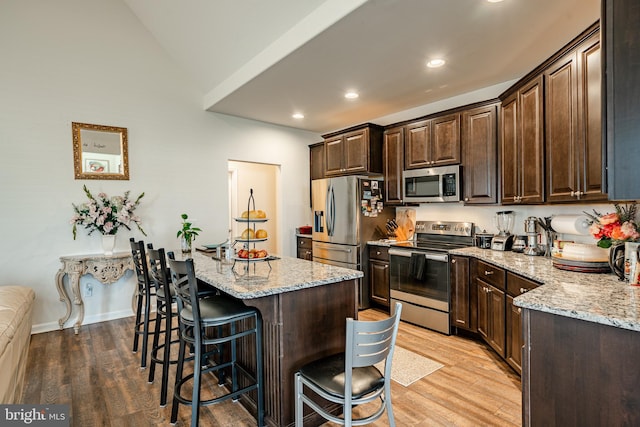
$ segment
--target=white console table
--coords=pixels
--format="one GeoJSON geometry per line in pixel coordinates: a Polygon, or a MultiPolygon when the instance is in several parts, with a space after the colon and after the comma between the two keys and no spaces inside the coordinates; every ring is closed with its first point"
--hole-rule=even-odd
{"type": "Polygon", "coordinates": [[[71,301],[63,280],[65,275],[69,275],[69,282],[71,290],[73,294],[73,303],[78,306],[78,317],[74,326],[75,334],[78,334],[84,318],[84,304],[80,287],[80,278],[84,275],[89,274],[100,282],[105,285],[111,284],[119,280],[127,270],[133,270],[134,266],[130,252],[122,252],[111,255],[96,254],[88,255],[83,255],[61,256],[60,259],[62,266],[56,275],[56,285],[60,296],[60,300],[66,304],[66,315],[59,319],[59,326],[61,330],[71,315],[72,310],[71,301]]]}

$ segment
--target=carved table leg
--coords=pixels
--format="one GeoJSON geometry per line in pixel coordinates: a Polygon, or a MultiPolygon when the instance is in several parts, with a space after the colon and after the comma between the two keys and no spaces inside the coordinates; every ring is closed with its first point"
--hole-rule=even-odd
{"type": "Polygon", "coordinates": [[[59,329],[62,330],[64,326],[64,324],[69,318],[71,314],[71,302],[68,294],[64,285],[63,277],[67,274],[65,270],[65,265],[63,262],[63,267],[60,268],[56,275],[56,284],[58,292],[60,297],[60,301],[64,302],[66,306],[66,312],[64,316],[59,319],[59,329]]]}
{"type": "Polygon", "coordinates": [[[80,284],[81,272],[75,271],[71,273],[70,272],[69,276],[71,288],[74,298],[74,302],[78,307],[78,315],[76,323],[74,324],[74,328],[75,334],[78,334],[81,325],[84,317],[84,305],[80,288],[80,284]]]}

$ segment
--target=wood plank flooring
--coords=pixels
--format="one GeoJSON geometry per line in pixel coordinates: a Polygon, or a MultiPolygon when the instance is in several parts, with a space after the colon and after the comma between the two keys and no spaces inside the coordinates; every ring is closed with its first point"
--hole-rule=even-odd
{"type": "MultiPolygon", "coordinates": [[[[74,335],[73,328],[33,335],[31,339],[24,402],[35,404],[70,404],[72,425],[80,427],[97,426],[169,426],[172,391],[169,387],[169,401],[165,408],[159,407],[160,369],[156,369],[156,381],[152,384],[147,383],[148,370],[139,370],[140,354],[131,352],[133,324],[133,317],[83,326],[79,335],[74,335]]],[[[483,343],[463,337],[447,336],[402,322],[400,326],[397,345],[442,363],[445,367],[406,387],[392,381],[392,394],[396,426],[521,426],[521,385],[519,376],[483,343]]],[[[239,403],[227,402],[201,409],[201,425],[231,427],[256,426],[255,421],[239,403]]],[[[379,319],[387,315],[379,311],[371,309],[360,312],[359,317],[363,320],[379,319]]],[[[189,426],[190,407],[180,406],[178,426],[189,426]]],[[[387,417],[383,417],[371,426],[388,426],[387,417]]],[[[212,382],[209,393],[215,393],[217,385],[212,382]]],[[[168,384],[174,383],[171,375],[168,384]]],[[[335,425],[327,422],[324,427],[335,425]]]]}

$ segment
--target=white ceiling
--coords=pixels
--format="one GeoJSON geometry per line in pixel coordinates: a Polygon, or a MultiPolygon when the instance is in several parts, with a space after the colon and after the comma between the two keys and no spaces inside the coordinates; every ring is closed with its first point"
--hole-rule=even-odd
{"type": "Polygon", "coordinates": [[[323,133],[366,122],[385,124],[416,117],[415,108],[491,86],[482,95],[489,98],[499,95],[506,83],[522,77],[598,19],[600,15],[600,0],[505,0],[498,4],[484,0],[123,0],[165,50],[188,74],[202,91],[203,109],[323,133]],[[446,66],[438,69],[427,69],[426,61],[439,55],[447,60],[446,66]],[[343,93],[351,89],[358,91],[361,97],[351,101],[344,99],[343,93]],[[293,112],[305,113],[303,121],[291,118],[293,112]],[[406,111],[407,117],[396,113],[406,111]]]}

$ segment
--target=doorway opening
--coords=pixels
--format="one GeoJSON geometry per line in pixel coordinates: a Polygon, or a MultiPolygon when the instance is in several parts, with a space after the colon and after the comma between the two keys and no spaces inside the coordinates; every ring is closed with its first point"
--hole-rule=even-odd
{"type": "Polygon", "coordinates": [[[247,228],[246,223],[235,221],[235,218],[240,218],[243,212],[255,209],[265,211],[267,218],[266,222],[256,224],[256,229],[264,229],[267,233],[267,240],[256,244],[256,248],[266,249],[269,254],[281,254],[282,249],[281,240],[279,213],[281,205],[280,184],[280,165],[252,162],[228,160],[229,193],[229,229],[234,237],[241,236],[243,231],[247,228]],[[255,205],[248,206],[248,201],[252,188],[255,205]]]}

